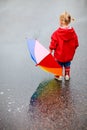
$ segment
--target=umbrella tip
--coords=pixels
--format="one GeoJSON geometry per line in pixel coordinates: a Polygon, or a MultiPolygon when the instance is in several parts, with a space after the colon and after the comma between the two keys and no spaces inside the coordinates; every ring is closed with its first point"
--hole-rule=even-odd
{"type": "Polygon", "coordinates": [[[34,39],[37,40],[37,38],[34,39]]]}

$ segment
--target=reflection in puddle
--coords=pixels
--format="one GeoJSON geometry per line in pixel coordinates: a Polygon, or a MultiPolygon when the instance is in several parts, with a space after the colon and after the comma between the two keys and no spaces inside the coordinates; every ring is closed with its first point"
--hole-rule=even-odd
{"type": "Polygon", "coordinates": [[[70,91],[69,82],[64,83],[56,81],[57,80],[51,80],[49,81],[43,82],[39,84],[39,86],[35,92],[32,96],[30,102],[29,111],[31,124],[31,128],[35,130],[75,130],[76,124],[77,124],[76,119],[77,118],[75,112],[75,110],[73,102],[72,95],[70,91]]]}

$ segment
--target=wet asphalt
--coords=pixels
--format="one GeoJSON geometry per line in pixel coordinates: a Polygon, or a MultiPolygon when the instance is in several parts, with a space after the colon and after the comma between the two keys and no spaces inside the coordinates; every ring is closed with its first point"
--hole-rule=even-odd
{"type": "Polygon", "coordinates": [[[0,130],[87,130],[87,70],[87,56],[86,58],[87,52],[87,28],[86,30],[87,22],[87,0],[72,0],[74,1],[66,0],[63,1],[59,0],[54,1],[54,0],[49,1],[45,0],[46,1],[36,0],[38,1],[30,0],[0,0],[0,130]],[[79,47],[76,52],[74,59],[71,65],[71,78],[68,82],[63,79],[62,83],[56,80],[55,80],[53,75],[49,73],[43,72],[40,68],[35,66],[34,62],[31,59],[28,51],[26,42],[26,38],[37,38],[47,49],[50,41],[50,37],[52,33],[58,26],[58,18],[61,12],[64,12],[65,10],[71,13],[73,18],[75,18],[75,22],[70,23],[75,29],[78,35],[79,41],[79,47]]]}

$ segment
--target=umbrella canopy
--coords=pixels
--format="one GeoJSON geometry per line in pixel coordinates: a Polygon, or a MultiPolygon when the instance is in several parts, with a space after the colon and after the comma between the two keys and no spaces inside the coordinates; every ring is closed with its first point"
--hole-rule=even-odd
{"type": "Polygon", "coordinates": [[[28,49],[30,53],[31,57],[36,64],[36,66],[40,66],[42,69],[46,71],[54,74],[55,75],[62,75],[62,67],[56,62],[54,58],[49,51],[36,40],[32,39],[28,39],[27,41],[28,47],[28,49]]]}

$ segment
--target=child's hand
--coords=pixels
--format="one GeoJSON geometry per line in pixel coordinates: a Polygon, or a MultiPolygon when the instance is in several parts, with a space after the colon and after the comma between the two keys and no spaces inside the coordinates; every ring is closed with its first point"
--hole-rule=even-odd
{"type": "Polygon", "coordinates": [[[52,51],[53,50],[49,49],[50,53],[52,53],[52,51]]]}

